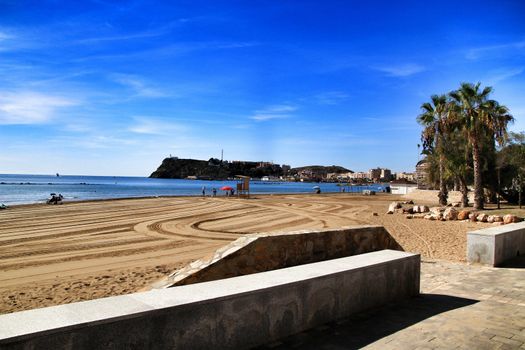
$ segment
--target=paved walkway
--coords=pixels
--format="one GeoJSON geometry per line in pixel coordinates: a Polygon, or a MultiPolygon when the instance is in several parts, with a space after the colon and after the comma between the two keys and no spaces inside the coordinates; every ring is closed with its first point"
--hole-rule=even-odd
{"type": "Polygon", "coordinates": [[[421,275],[421,296],[407,301],[373,310],[290,337],[261,348],[264,349],[356,349],[360,348],[373,349],[525,349],[525,256],[511,263],[509,268],[492,268],[438,261],[423,260],[421,275]]]}

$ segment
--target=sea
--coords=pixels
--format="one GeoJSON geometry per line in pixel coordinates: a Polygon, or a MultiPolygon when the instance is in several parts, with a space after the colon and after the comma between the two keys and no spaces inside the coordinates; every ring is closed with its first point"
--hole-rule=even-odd
{"type": "MultiPolygon", "coordinates": [[[[105,176],[45,175],[0,174],[0,204],[11,205],[39,203],[45,203],[52,193],[63,195],[65,201],[76,201],[106,199],[169,196],[201,196],[203,187],[207,196],[211,196],[213,187],[217,190],[217,196],[224,195],[220,188],[224,186],[229,186],[236,188],[236,181],[215,181],[172,179],[158,179],[142,177],[105,176]]],[[[343,186],[331,183],[258,181],[250,181],[250,194],[273,194],[314,193],[317,185],[323,193],[341,192],[343,187],[348,192],[353,193],[371,190],[378,192],[386,192],[389,184],[378,184],[363,186],[343,186]]]]}

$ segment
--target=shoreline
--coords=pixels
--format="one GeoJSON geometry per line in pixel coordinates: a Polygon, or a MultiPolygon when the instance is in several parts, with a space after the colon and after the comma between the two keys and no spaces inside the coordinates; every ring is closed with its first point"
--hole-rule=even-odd
{"type": "MultiPolygon", "coordinates": [[[[70,204],[99,202],[118,201],[131,200],[152,199],[175,198],[212,198],[245,199],[249,200],[258,198],[251,198],[253,197],[284,196],[295,196],[293,195],[303,196],[314,195],[319,196],[340,195],[359,196],[363,193],[353,192],[326,192],[318,194],[311,192],[294,192],[292,193],[258,193],[250,194],[250,198],[242,198],[235,195],[233,197],[219,194],[215,197],[208,195],[204,196],[196,194],[180,195],[143,196],[133,197],[102,198],[92,199],[66,200],[61,203],[63,204],[56,205],[48,204],[44,202],[32,203],[16,204],[6,205],[10,208],[12,208],[42,206],[48,206],[52,207],[57,206],[62,206],[70,204]]],[[[376,195],[382,196],[386,195],[393,196],[399,200],[401,195],[397,195],[389,193],[377,193],[376,195]]]]}

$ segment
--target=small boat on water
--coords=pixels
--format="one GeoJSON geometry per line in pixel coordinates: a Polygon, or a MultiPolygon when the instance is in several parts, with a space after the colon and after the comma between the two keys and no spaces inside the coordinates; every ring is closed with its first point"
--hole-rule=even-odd
{"type": "Polygon", "coordinates": [[[56,173],[56,177],[59,177],[60,176],[59,173],[56,173]]]}

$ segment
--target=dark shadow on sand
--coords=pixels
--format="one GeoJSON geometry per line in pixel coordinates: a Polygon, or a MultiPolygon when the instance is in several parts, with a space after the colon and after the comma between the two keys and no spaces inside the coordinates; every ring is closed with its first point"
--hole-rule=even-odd
{"type": "Polygon", "coordinates": [[[435,315],[477,303],[479,301],[469,299],[437,294],[421,294],[420,296],[394,304],[390,304],[383,307],[367,311],[336,322],[329,323],[319,327],[282,339],[278,342],[256,348],[259,349],[358,349],[435,315]]]}

